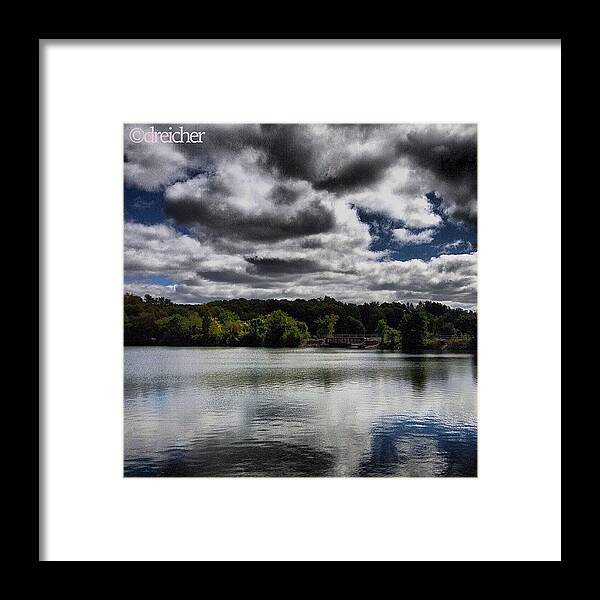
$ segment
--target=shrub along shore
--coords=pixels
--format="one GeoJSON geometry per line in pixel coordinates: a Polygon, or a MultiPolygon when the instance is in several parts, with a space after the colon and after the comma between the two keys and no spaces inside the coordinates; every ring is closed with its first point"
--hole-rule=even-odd
{"type": "Polygon", "coordinates": [[[414,351],[476,352],[477,316],[475,312],[431,302],[417,303],[365,303],[360,305],[340,302],[330,297],[307,300],[270,300],[242,299],[215,301],[204,304],[176,304],[165,298],[124,294],[124,345],[295,347],[309,344],[316,345],[319,338],[335,334],[378,334],[382,340],[380,348],[414,351]]]}

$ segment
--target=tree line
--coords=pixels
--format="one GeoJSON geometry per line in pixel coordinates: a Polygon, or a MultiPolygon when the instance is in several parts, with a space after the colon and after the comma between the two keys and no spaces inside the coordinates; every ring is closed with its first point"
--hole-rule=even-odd
{"type": "Polygon", "coordinates": [[[477,329],[477,312],[447,306],[436,302],[406,303],[344,303],[329,297],[306,300],[270,299],[266,300],[248,299],[219,300],[197,305],[176,304],[165,298],[124,294],[124,345],[211,345],[285,347],[297,347],[311,339],[334,334],[351,334],[376,333],[382,337],[382,347],[409,350],[425,348],[437,349],[443,344],[457,350],[473,351],[476,345],[477,329]]]}

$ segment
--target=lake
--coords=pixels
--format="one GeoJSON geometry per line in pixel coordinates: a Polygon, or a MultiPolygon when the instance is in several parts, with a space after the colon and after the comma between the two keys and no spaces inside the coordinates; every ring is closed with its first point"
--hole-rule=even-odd
{"type": "Polygon", "coordinates": [[[469,476],[477,476],[477,366],[473,355],[420,355],[371,350],[320,348],[283,349],[237,348],[125,347],[124,370],[124,476],[469,476]]]}

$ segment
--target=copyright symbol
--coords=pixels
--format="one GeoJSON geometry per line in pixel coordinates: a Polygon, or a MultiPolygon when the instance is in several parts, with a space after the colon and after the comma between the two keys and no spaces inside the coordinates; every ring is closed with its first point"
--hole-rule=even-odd
{"type": "Polygon", "coordinates": [[[132,130],[131,128],[129,135],[129,139],[134,143],[138,144],[142,142],[144,137],[144,133],[143,129],[139,128],[133,128],[132,130]]]}

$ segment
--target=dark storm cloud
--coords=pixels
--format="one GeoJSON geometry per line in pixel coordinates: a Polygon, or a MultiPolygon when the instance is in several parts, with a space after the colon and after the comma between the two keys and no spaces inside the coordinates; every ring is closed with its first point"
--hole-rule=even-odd
{"type": "Polygon", "coordinates": [[[477,168],[477,145],[475,133],[469,136],[453,137],[435,131],[418,134],[408,134],[405,140],[400,141],[397,145],[397,151],[401,154],[407,154],[413,158],[418,165],[428,169],[448,180],[459,180],[475,177],[477,168]]]}
{"type": "MultiPolygon", "coordinates": [[[[273,192],[275,201],[282,203],[295,202],[294,192],[286,192],[287,180],[310,182],[314,189],[325,190],[339,195],[375,186],[385,178],[387,169],[402,160],[408,161],[407,168],[425,172],[419,181],[431,191],[439,187],[443,195],[445,208],[453,216],[473,224],[476,220],[477,164],[477,134],[475,125],[444,125],[422,126],[366,125],[233,124],[189,124],[188,129],[207,131],[204,144],[183,144],[168,151],[166,147],[126,144],[126,175],[130,183],[144,189],[158,189],[182,178],[187,173],[218,172],[223,161],[237,161],[241,153],[248,151],[256,153],[256,166],[272,174],[284,188],[273,192]],[[184,156],[188,164],[181,163],[184,156]],[[430,180],[427,187],[427,172],[430,180]]],[[[169,124],[154,124],[159,129],[168,128],[169,124]]]]}
{"type": "MultiPolygon", "coordinates": [[[[200,270],[196,272],[199,278],[221,283],[248,284],[254,284],[258,282],[260,278],[250,274],[243,272],[225,269],[216,270],[200,270]]],[[[189,284],[197,282],[197,280],[191,280],[184,282],[189,284]]]]}
{"type": "Polygon", "coordinates": [[[252,149],[261,153],[260,162],[262,167],[285,178],[308,180],[314,179],[314,169],[317,158],[314,145],[314,140],[306,126],[293,124],[278,125],[270,124],[254,125],[250,124],[230,125],[189,125],[194,129],[201,128],[208,131],[204,145],[189,145],[182,150],[191,158],[200,157],[204,162],[215,163],[225,155],[235,155],[246,149],[252,149]]]}
{"type": "Polygon", "coordinates": [[[335,227],[334,211],[316,199],[304,205],[301,210],[293,213],[286,213],[266,208],[259,212],[249,213],[230,203],[219,201],[218,197],[205,196],[201,197],[186,196],[175,198],[167,193],[165,197],[165,214],[180,224],[200,226],[209,235],[217,235],[225,237],[261,242],[277,241],[328,232],[335,227]]]}
{"type": "Polygon", "coordinates": [[[323,240],[316,238],[308,238],[300,242],[300,246],[302,249],[311,250],[317,249],[325,247],[325,243],[323,240]]]}
{"type": "Polygon", "coordinates": [[[333,192],[346,192],[364,188],[374,184],[380,180],[385,170],[392,164],[394,157],[387,154],[379,156],[360,156],[351,160],[342,166],[341,168],[335,175],[327,177],[320,181],[315,182],[314,189],[321,189],[333,192]]]}
{"type": "Polygon", "coordinates": [[[209,241],[201,241],[166,224],[147,225],[136,223],[125,223],[125,256],[126,290],[143,296],[147,293],[183,302],[199,302],[222,298],[243,297],[269,297],[312,298],[327,295],[348,301],[437,300],[471,306],[476,303],[477,257],[475,253],[447,254],[428,260],[380,260],[380,256],[368,251],[349,256],[332,242],[324,249],[298,251],[297,242],[277,245],[277,254],[273,254],[273,249],[251,254],[241,252],[220,254],[209,241]],[[159,275],[164,281],[155,281],[159,275]]]}
{"type": "Polygon", "coordinates": [[[377,153],[360,153],[356,156],[345,153],[349,142],[367,142],[373,133],[382,129],[379,125],[327,125],[322,132],[318,132],[305,125],[285,124],[287,125],[260,125],[261,134],[252,146],[263,152],[262,165],[282,177],[309,181],[315,189],[341,193],[363,188],[379,181],[385,170],[395,159],[392,152],[393,144],[381,144],[377,153]],[[341,153],[339,157],[324,162],[322,157],[331,151],[341,153]]]}
{"type": "MultiPolygon", "coordinates": [[[[262,153],[261,165],[282,177],[309,181],[314,189],[328,191],[339,195],[365,189],[376,185],[384,179],[387,169],[400,159],[408,159],[408,167],[426,171],[412,186],[427,186],[427,171],[431,174],[428,192],[438,188],[443,198],[444,207],[451,216],[476,226],[477,171],[477,135],[475,126],[453,127],[438,126],[418,128],[406,133],[393,127],[377,126],[330,125],[320,134],[315,134],[309,127],[298,125],[262,125],[259,135],[251,135],[246,131],[243,138],[248,144],[262,153]],[[369,146],[367,150],[345,151],[349,141],[359,141],[369,146]],[[324,161],[322,157],[334,150],[334,157],[324,161]]],[[[406,188],[404,194],[412,192],[406,188]]]]}
{"type": "Polygon", "coordinates": [[[476,225],[477,150],[476,127],[471,125],[255,125],[187,124],[186,130],[206,131],[203,144],[159,145],[126,144],[125,175],[129,193],[136,189],[156,193],[166,221],[156,225],[129,224],[126,230],[126,267],[128,274],[147,278],[128,284],[131,290],[190,301],[228,297],[314,297],[330,295],[348,300],[436,299],[467,304],[476,303],[476,246],[469,225],[476,225]],[[414,247],[435,258],[420,260],[414,247]],[[156,275],[168,277],[164,280],[149,278],[156,275]]]}
{"type": "Polygon", "coordinates": [[[246,257],[245,260],[253,266],[252,272],[265,276],[274,276],[298,274],[315,273],[322,270],[322,266],[314,260],[300,259],[274,258],[258,257],[246,257]]]}
{"type": "Polygon", "coordinates": [[[368,154],[333,161],[331,165],[324,165],[322,158],[326,151],[344,149],[349,140],[366,142],[373,133],[382,129],[381,125],[353,125],[337,124],[324,126],[323,132],[317,134],[310,126],[295,124],[264,124],[260,125],[239,125],[201,126],[209,130],[206,147],[191,147],[184,149],[191,153],[197,152],[205,156],[236,153],[249,148],[260,153],[259,165],[281,178],[307,181],[315,185],[315,189],[321,189],[339,192],[360,188],[373,183],[380,179],[383,171],[393,162],[393,138],[379,148],[379,154],[372,155],[368,154]],[[331,175],[331,169],[335,170],[335,175],[331,175]]]}
{"type": "Polygon", "coordinates": [[[256,146],[264,151],[263,164],[267,167],[285,177],[311,181],[314,177],[315,160],[314,141],[306,127],[299,125],[261,125],[260,143],[256,146]]]}
{"type": "MultiPolygon", "coordinates": [[[[234,164],[249,153],[253,158],[255,170],[262,170],[276,180],[268,198],[274,205],[291,205],[298,201],[301,191],[292,184],[305,181],[315,190],[322,190],[343,199],[345,195],[361,192],[369,192],[368,206],[385,205],[387,211],[399,216],[400,208],[393,208],[390,197],[378,199],[390,168],[401,167],[410,171],[410,178],[404,178],[402,189],[394,189],[400,207],[413,192],[419,197],[428,192],[437,191],[442,199],[442,209],[454,219],[476,226],[477,168],[477,133],[475,125],[435,125],[429,126],[363,125],[235,124],[189,124],[188,129],[207,131],[204,144],[183,144],[168,151],[164,148],[144,148],[129,144],[126,148],[127,161],[126,174],[129,183],[144,189],[158,190],[182,178],[200,173],[219,174],[225,164],[234,164]]],[[[166,124],[156,124],[158,128],[166,128],[166,124]]]]}
{"type": "Polygon", "coordinates": [[[452,132],[436,127],[410,132],[396,144],[397,155],[408,157],[415,165],[432,173],[436,181],[432,183],[432,187],[439,185],[444,207],[452,216],[473,226],[476,224],[477,174],[477,134],[475,126],[461,127],[460,132],[452,132]]]}
{"type": "Polygon", "coordinates": [[[301,192],[287,185],[282,184],[274,187],[271,192],[269,196],[272,201],[276,204],[283,205],[289,205],[293,204],[300,198],[301,192]]]}

